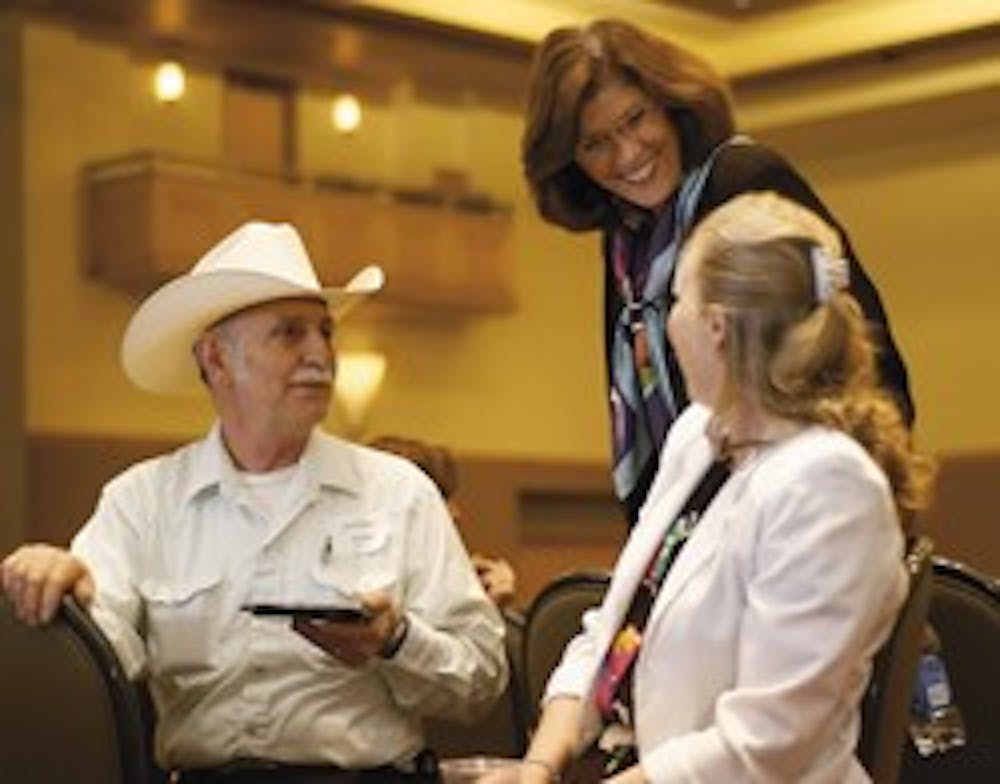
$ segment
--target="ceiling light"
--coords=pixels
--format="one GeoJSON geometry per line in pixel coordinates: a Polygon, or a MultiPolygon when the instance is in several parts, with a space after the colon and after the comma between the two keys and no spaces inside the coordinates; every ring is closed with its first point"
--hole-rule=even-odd
{"type": "Polygon", "coordinates": [[[334,128],[338,131],[345,134],[353,132],[361,125],[362,117],[362,108],[358,99],[353,94],[345,93],[336,97],[331,108],[331,118],[334,128]]]}
{"type": "Polygon", "coordinates": [[[343,416],[343,420],[349,435],[356,436],[361,432],[373,402],[379,392],[385,375],[387,361],[385,355],[376,351],[340,351],[337,355],[334,389],[334,397],[343,416]]]}
{"type": "Polygon", "coordinates": [[[168,61],[160,64],[156,69],[154,77],[154,90],[157,100],[163,103],[172,103],[177,101],[184,95],[186,87],[186,77],[184,69],[178,62],[168,61]]]}

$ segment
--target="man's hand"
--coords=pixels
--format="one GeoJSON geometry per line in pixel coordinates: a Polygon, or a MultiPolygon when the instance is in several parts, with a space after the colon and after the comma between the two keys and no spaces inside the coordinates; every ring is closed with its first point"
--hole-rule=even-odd
{"type": "Polygon", "coordinates": [[[85,564],[66,550],[45,544],[33,544],[20,547],[6,558],[0,566],[0,575],[4,592],[13,605],[16,615],[27,624],[34,625],[51,622],[65,593],[72,592],[85,607],[92,601],[95,590],[93,580],[85,564]]]}
{"type": "Polygon", "coordinates": [[[371,659],[378,657],[402,620],[400,612],[386,593],[379,591],[360,596],[361,604],[369,616],[367,621],[360,623],[323,622],[297,618],[293,621],[293,628],[323,650],[351,667],[359,667],[371,659]]]}
{"type": "Polygon", "coordinates": [[[488,596],[497,606],[502,608],[508,606],[514,599],[516,588],[516,578],[512,567],[505,560],[497,558],[491,558],[478,554],[473,554],[471,559],[481,583],[488,596]]]}

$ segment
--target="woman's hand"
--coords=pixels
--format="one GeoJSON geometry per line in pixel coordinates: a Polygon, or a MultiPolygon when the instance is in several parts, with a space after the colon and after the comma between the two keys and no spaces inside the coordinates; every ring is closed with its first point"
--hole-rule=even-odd
{"type": "Polygon", "coordinates": [[[608,779],[606,779],[604,784],[649,784],[640,766],[636,764],[608,779]]]}

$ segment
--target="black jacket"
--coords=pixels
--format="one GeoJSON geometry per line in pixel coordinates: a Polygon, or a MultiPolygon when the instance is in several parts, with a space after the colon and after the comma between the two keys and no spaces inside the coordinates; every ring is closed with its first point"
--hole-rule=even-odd
{"type": "MultiPolygon", "coordinates": [[[[774,191],[795,201],[815,212],[839,231],[850,267],[850,291],[857,300],[871,325],[879,349],[878,362],[881,381],[896,397],[905,421],[910,426],[914,418],[914,409],[906,367],[895,343],[878,291],[857,259],[846,233],[801,175],[780,155],[756,143],[730,145],[719,153],[695,212],[694,223],[731,198],[747,192],[774,191]]],[[[605,353],[609,387],[611,367],[610,358],[614,325],[623,304],[614,276],[610,259],[610,241],[614,231],[606,231],[604,239],[605,273],[605,353]]],[[[659,448],[663,444],[657,444],[655,458],[647,465],[631,495],[622,502],[630,525],[635,522],[658,466],[659,448]]],[[[680,371],[668,342],[668,363],[671,374],[679,381],[680,371]]],[[[683,382],[673,386],[683,394],[683,382]]],[[[688,401],[683,399],[679,401],[681,409],[688,401]]]]}

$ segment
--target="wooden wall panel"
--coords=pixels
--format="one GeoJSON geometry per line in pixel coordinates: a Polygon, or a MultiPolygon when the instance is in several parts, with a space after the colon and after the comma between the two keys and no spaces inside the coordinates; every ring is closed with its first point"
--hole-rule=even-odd
{"type": "MultiPolygon", "coordinates": [[[[461,533],[469,550],[505,556],[516,568],[519,578],[518,603],[525,606],[541,587],[560,573],[583,568],[610,568],[626,536],[626,527],[611,496],[608,477],[601,465],[459,456],[461,479],[458,500],[462,508],[461,533]]],[[[90,514],[103,483],[132,462],[173,448],[170,442],[36,434],[30,438],[29,481],[30,538],[65,543],[90,514]]],[[[1000,476],[1000,453],[958,455],[944,460],[936,502],[928,516],[928,530],[938,543],[938,551],[995,575],[1000,575],[1000,528],[996,523],[997,505],[996,476],[1000,476]]]]}
{"type": "Polygon", "coordinates": [[[28,233],[22,198],[27,191],[23,158],[27,141],[25,124],[21,120],[26,74],[22,61],[23,37],[16,16],[0,13],[0,173],[0,310],[3,314],[3,327],[0,333],[0,466],[3,483],[0,498],[0,552],[24,536],[24,517],[27,506],[26,382],[27,352],[26,348],[28,307],[25,301],[28,233]]]}
{"type": "Polygon", "coordinates": [[[29,539],[66,545],[77,529],[87,520],[96,504],[103,484],[133,463],[173,448],[176,442],[81,436],[43,435],[36,434],[29,437],[28,480],[29,539]]]}
{"type": "MultiPolygon", "coordinates": [[[[480,458],[460,459],[461,486],[457,497],[464,513],[459,528],[469,550],[505,556],[517,569],[519,578],[518,603],[525,604],[553,575],[583,567],[610,567],[627,531],[611,496],[607,476],[601,466],[480,458]],[[579,512],[582,519],[574,526],[571,516],[579,512]]],[[[29,539],[66,544],[93,511],[103,483],[134,462],[173,449],[177,442],[47,434],[34,434],[30,439],[29,476],[29,539]]]]}
{"type": "Polygon", "coordinates": [[[967,563],[995,576],[1000,576],[1000,453],[985,452],[974,454],[958,454],[942,458],[934,501],[926,516],[926,530],[935,541],[937,552],[967,563]]]}
{"type": "Polygon", "coordinates": [[[455,199],[450,201],[432,191],[399,195],[384,189],[328,185],[321,182],[290,182],[278,177],[257,176],[200,164],[140,154],[86,168],[83,179],[87,266],[92,275],[129,292],[143,294],[171,278],[187,272],[196,259],[238,225],[249,220],[289,221],[299,229],[322,281],[343,282],[364,264],[377,263],[386,271],[386,288],[379,300],[432,312],[441,309],[469,313],[509,312],[516,306],[512,212],[499,204],[455,199]]]}

